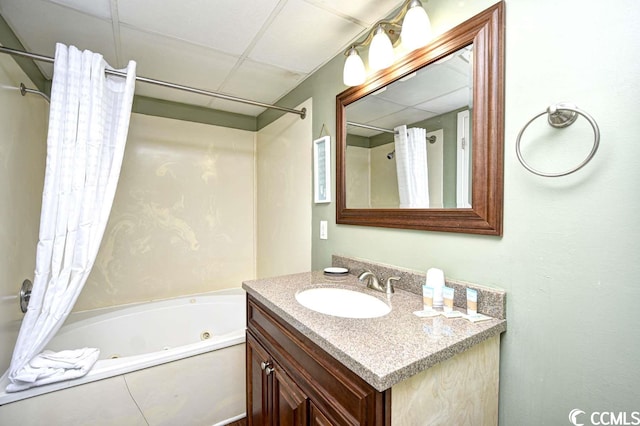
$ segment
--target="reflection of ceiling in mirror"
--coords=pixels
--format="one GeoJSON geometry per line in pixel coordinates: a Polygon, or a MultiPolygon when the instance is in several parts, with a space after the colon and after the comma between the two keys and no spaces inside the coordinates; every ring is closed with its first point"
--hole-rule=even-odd
{"type": "MultiPolygon", "coordinates": [[[[381,128],[392,129],[398,125],[415,123],[436,116],[471,105],[472,65],[471,67],[472,46],[468,46],[419,70],[415,73],[396,81],[384,88],[368,95],[346,107],[347,121],[356,123],[373,125],[381,128]]],[[[380,131],[348,126],[348,134],[369,137],[377,135],[380,131]]]]}

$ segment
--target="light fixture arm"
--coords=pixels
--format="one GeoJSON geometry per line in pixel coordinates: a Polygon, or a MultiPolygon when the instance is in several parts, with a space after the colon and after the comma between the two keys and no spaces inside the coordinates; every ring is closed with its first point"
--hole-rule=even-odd
{"type": "Polygon", "coordinates": [[[420,0],[405,0],[392,16],[378,21],[370,28],[364,38],[351,44],[344,52],[346,58],[343,70],[343,83],[347,86],[357,86],[366,82],[366,69],[357,49],[368,45],[369,51],[369,70],[373,72],[389,67],[394,62],[395,48],[402,40],[403,48],[409,52],[427,44],[431,34],[431,27],[428,16],[425,11],[420,0]]]}
{"type": "Polygon", "coordinates": [[[399,38],[399,31],[395,32],[395,28],[400,29],[402,20],[413,3],[417,2],[420,3],[419,0],[406,0],[395,15],[389,19],[380,20],[375,23],[368,32],[366,38],[359,42],[354,43],[345,50],[344,55],[348,56],[351,50],[362,46],[370,44],[378,27],[383,27],[394,45],[396,44],[399,38]],[[394,27],[394,32],[390,32],[386,27],[394,27]]]}

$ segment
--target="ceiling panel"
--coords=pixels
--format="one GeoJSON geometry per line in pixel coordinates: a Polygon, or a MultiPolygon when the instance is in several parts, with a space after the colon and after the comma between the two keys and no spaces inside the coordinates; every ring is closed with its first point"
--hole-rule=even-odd
{"type": "Polygon", "coordinates": [[[118,2],[119,19],[121,23],[162,34],[192,43],[198,44],[231,54],[240,55],[245,51],[278,3],[278,0],[243,1],[233,0],[163,0],[159,2],[151,2],[147,0],[127,0],[118,2]]]}
{"type": "MultiPolygon", "coordinates": [[[[73,45],[82,50],[89,49],[102,54],[109,63],[117,66],[115,47],[113,41],[113,33],[111,24],[107,21],[93,17],[47,1],[35,0],[22,0],[18,1],[2,0],[0,4],[2,14],[5,19],[28,51],[48,56],[55,57],[55,42],[73,45]],[[33,15],[35,10],[39,11],[37,15],[33,15]]],[[[36,62],[48,79],[52,78],[53,68],[51,64],[36,62]]]]}
{"type": "Polygon", "coordinates": [[[466,87],[433,99],[415,107],[440,114],[441,114],[465,107],[469,107],[471,103],[472,95],[471,91],[466,87]]]}
{"type": "Polygon", "coordinates": [[[408,108],[380,118],[374,124],[380,127],[392,129],[400,125],[408,125],[422,121],[435,116],[436,114],[428,111],[412,108],[408,108]]]}
{"type": "Polygon", "coordinates": [[[463,58],[459,56],[452,59],[442,64],[442,66],[451,69],[451,70],[459,73],[462,77],[470,78],[471,74],[471,66],[469,62],[468,62],[463,58]]]}
{"type": "Polygon", "coordinates": [[[386,91],[378,96],[384,99],[409,106],[418,105],[430,99],[441,96],[467,86],[468,81],[463,75],[456,72],[451,72],[450,68],[440,65],[433,64],[419,71],[416,76],[403,82],[399,81],[388,87],[386,91]],[[423,90],[415,90],[416,85],[423,90]]]}
{"type": "Polygon", "coordinates": [[[83,0],[49,0],[50,2],[69,7],[88,14],[108,20],[111,19],[111,13],[110,0],[93,0],[89,1],[83,0]]]}
{"type": "MultiPolygon", "coordinates": [[[[257,1],[213,0],[0,0],[0,12],[28,51],[53,57],[56,41],[101,53],[110,65],[121,69],[130,58],[137,61],[137,75],[267,103],[275,103],[320,67],[339,54],[377,20],[382,19],[402,4],[402,0],[263,0],[257,1]]],[[[138,82],[135,94],[256,116],[263,112],[264,108],[226,101],[138,82]]],[[[377,105],[376,116],[387,116],[402,107],[391,102],[384,105],[377,105]]],[[[52,64],[38,63],[47,78],[52,78],[52,64]]]]}
{"type": "MultiPolygon", "coordinates": [[[[234,67],[237,61],[235,57],[194,45],[179,42],[174,39],[142,32],[127,28],[122,28],[120,34],[122,41],[123,58],[137,60],[137,74],[146,77],[194,87],[211,91],[216,91],[234,67]]],[[[210,100],[202,95],[196,95],[180,91],[167,89],[159,90],[154,86],[139,82],[136,86],[136,94],[141,94],[147,96],[154,96],[162,94],[162,99],[170,99],[180,102],[187,102],[194,99],[197,105],[206,105],[210,100]]]]}
{"type": "Polygon", "coordinates": [[[250,59],[302,73],[310,73],[320,65],[340,52],[349,41],[363,30],[363,27],[302,0],[289,0],[278,16],[274,20],[248,55],[250,59]]]}
{"type": "Polygon", "coordinates": [[[278,99],[287,93],[293,87],[300,83],[306,75],[294,72],[249,60],[244,60],[241,64],[229,77],[221,88],[222,91],[229,93],[234,93],[236,96],[255,100],[261,102],[271,102],[278,99]]]}
{"type": "Polygon", "coordinates": [[[358,101],[351,104],[347,107],[347,115],[348,121],[350,121],[363,124],[376,122],[381,118],[400,111],[405,110],[405,106],[372,96],[368,96],[358,101]]]}
{"type": "Polygon", "coordinates": [[[397,0],[379,0],[375,1],[363,0],[352,0],[348,1],[342,0],[306,0],[319,7],[351,17],[368,27],[389,14],[400,5],[397,0]]]}

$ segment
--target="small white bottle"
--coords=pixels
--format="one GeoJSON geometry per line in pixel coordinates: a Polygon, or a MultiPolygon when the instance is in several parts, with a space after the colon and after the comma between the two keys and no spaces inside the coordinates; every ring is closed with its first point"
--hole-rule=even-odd
{"type": "Polygon", "coordinates": [[[442,290],[445,284],[444,272],[437,268],[431,268],[427,270],[426,279],[426,286],[433,288],[433,308],[443,308],[443,295],[442,290]]]}
{"type": "Polygon", "coordinates": [[[433,288],[430,287],[425,284],[424,286],[423,284],[423,311],[425,312],[432,311],[433,309],[433,288]]]}

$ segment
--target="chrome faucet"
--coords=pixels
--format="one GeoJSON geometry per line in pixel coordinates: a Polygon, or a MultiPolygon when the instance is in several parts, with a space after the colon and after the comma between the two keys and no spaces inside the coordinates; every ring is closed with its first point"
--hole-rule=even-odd
{"type": "Polygon", "coordinates": [[[390,294],[394,293],[393,281],[401,280],[399,277],[391,277],[387,279],[385,286],[381,285],[378,279],[373,272],[366,270],[358,276],[358,280],[362,282],[366,282],[367,288],[386,293],[386,294],[390,294]]]}
{"type": "Polygon", "coordinates": [[[362,282],[366,282],[367,288],[373,289],[375,290],[384,292],[385,290],[380,284],[377,278],[374,273],[368,270],[366,270],[358,276],[358,280],[362,282]]]}

